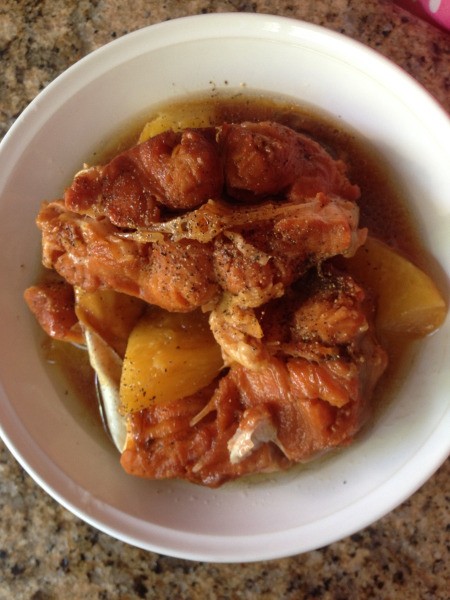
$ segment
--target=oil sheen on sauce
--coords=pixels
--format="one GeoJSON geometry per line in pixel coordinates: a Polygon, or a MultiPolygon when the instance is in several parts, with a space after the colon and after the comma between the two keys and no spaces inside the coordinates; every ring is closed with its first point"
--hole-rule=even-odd
{"type": "MultiPolygon", "coordinates": [[[[107,144],[98,149],[86,162],[93,164],[105,163],[118,153],[135,144],[145,123],[163,114],[179,116],[181,122],[195,115],[196,125],[204,127],[230,122],[273,120],[313,137],[335,157],[344,160],[348,166],[349,180],[361,187],[360,210],[360,225],[402,252],[428,273],[430,268],[413,216],[408,209],[406,199],[389,166],[359,134],[337,119],[295,101],[281,97],[274,98],[246,91],[230,91],[225,94],[213,93],[209,95],[192,96],[181,101],[160,105],[133,121],[107,144]]],[[[45,357],[54,378],[58,380],[63,399],[74,416],[79,419],[97,435],[101,427],[101,421],[98,413],[93,372],[89,365],[85,351],[60,342],[46,340],[45,345],[45,357]]],[[[392,399],[408,372],[408,366],[412,361],[420,342],[397,336],[394,340],[382,340],[389,354],[389,367],[377,387],[374,398],[375,416],[392,399]]]]}

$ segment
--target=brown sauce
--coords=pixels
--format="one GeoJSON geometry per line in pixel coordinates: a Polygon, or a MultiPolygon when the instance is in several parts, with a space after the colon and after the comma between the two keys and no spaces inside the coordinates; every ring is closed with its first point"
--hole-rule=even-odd
{"type": "MultiPolygon", "coordinates": [[[[282,98],[269,98],[253,93],[238,91],[220,95],[190,97],[182,101],[161,105],[135,120],[121,132],[86,160],[91,164],[107,163],[114,155],[137,143],[143,125],[162,112],[180,111],[184,114],[193,114],[203,116],[202,126],[218,125],[224,122],[232,122],[273,120],[309,135],[322,144],[334,157],[343,159],[348,164],[350,181],[361,187],[360,210],[360,225],[368,228],[372,235],[379,237],[402,252],[427,272],[432,272],[431,260],[422,246],[416,222],[407,205],[407,201],[389,165],[374,151],[369,142],[338,119],[322,113],[310,107],[303,107],[293,100],[282,98]]],[[[51,341],[47,346],[46,356],[52,364],[52,372],[57,368],[70,392],[63,395],[73,397],[70,407],[79,416],[80,406],[90,420],[95,412],[98,424],[100,420],[97,413],[93,373],[86,361],[86,353],[79,349],[69,348],[64,343],[51,341]]],[[[381,407],[392,399],[405,377],[419,345],[413,340],[397,336],[393,339],[381,340],[390,354],[389,368],[377,387],[374,402],[381,407]]]]}

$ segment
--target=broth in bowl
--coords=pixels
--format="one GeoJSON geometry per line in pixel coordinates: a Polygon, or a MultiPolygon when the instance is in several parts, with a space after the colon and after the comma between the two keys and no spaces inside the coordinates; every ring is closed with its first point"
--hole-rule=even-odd
{"type": "Polygon", "coordinates": [[[213,487],[245,475],[283,470],[350,444],[388,394],[416,340],[438,328],[446,314],[445,301],[426,271],[429,267],[417,229],[401,191],[389,169],[360,136],[331,117],[289,100],[242,92],[188,98],[158,107],[137,129],[95,152],[96,166],[85,164],[58,202],[44,203],[37,221],[43,235],[44,263],[50,270],[39,284],[26,290],[26,301],[54,342],[48,355],[72,381],[93,408],[98,397],[103,421],[120,453],[122,465],[128,473],[155,479],[178,478],[213,487]],[[81,344],[93,368],[72,369],[80,349],[68,350],[67,343],[81,344]],[[392,291],[404,287],[403,297],[392,291]]]}

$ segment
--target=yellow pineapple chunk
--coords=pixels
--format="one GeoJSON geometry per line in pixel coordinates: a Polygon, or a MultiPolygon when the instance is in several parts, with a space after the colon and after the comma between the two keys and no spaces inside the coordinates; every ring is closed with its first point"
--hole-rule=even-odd
{"type": "Polygon", "coordinates": [[[379,330],[387,332],[395,332],[423,336],[437,329],[442,323],[445,317],[447,309],[445,300],[430,277],[415,265],[380,240],[369,237],[363,247],[359,249],[354,257],[348,260],[349,270],[357,279],[373,290],[377,298],[377,306],[376,325],[379,330]]]}
{"type": "Polygon", "coordinates": [[[145,124],[141,132],[138,142],[141,143],[161,133],[170,129],[174,131],[180,131],[186,128],[194,128],[207,127],[212,124],[211,115],[204,111],[197,114],[187,107],[180,106],[174,107],[172,111],[159,113],[156,117],[145,124]]]}
{"type": "Polygon", "coordinates": [[[153,307],[137,324],[130,335],[123,365],[120,387],[121,409],[128,413],[138,411],[154,403],[161,404],[191,395],[211,383],[223,367],[223,362],[220,347],[216,342],[210,330],[207,316],[200,311],[189,313],[171,313],[153,307]]]}

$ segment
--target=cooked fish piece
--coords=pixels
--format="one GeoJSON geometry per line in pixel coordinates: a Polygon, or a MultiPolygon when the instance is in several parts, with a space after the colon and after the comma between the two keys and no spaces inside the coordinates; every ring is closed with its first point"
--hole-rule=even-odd
{"type": "Polygon", "coordinates": [[[42,232],[43,258],[44,265],[57,271],[68,283],[88,291],[100,289],[113,289],[174,311],[185,312],[210,302],[218,293],[218,288],[213,278],[212,251],[199,242],[185,240],[175,243],[168,239],[157,243],[141,243],[121,237],[121,230],[105,218],[95,219],[75,213],[66,209],[62,200],[42,204],[37,222],[42,232]]]}
{"type": "Polygon", "coordinates": [[[75,310],[75,297],[73,287],[60,277],[54,274],[48,276],[46,280],[27,288],[24,294],[24,298],[28,306],[42,328],[51,338],[63,341],[80,344],[84,343],[83,334],[75,310]]]}
{"type": "Polygon", "coordinates": [[[250,201],[284,193],[295,199],[313,197],[319,192],[330,193],[355,201],[360,195],[359,187],[350,183],[346,174],[346,166],[343,161],[334,159],[319,143],[306,136],[278,123],[266,121],[223,125],[219,131],[218,138],[224,163],[226,191],[231,197],[241,200],[250,201]]]}
{"type": "Polygon", "coordinates": [[[148,225],[159,220],[161,209],[182,210],[195,208],[210,199],[220,196],[222,190],[223,178],[222,166],[216,142],[214,128],[208,129],[186,129],[182,132],[166,131],[121,153],[105,165],[86,167],[77,174],[64,196],[65,205],[68,210],[93,217],[106,216],[116,226],[133,228],[148,225]]]}

